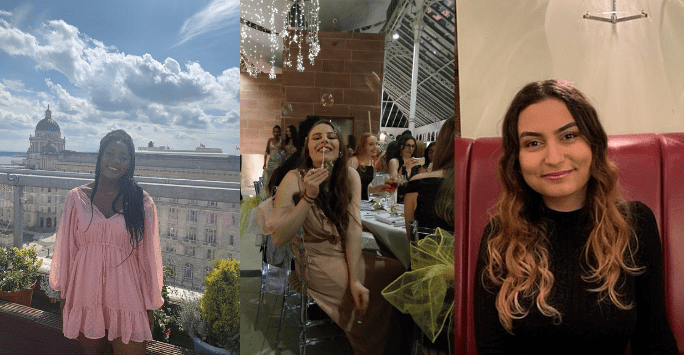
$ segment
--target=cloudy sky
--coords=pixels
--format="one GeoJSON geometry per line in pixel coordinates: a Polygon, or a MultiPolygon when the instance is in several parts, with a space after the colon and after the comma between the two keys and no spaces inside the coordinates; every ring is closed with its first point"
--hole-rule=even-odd
{"type": "Polygon", "coordinates": [[[36,125],[44,116],[48,105],[66,140],[66,149],[78,151],[97,151],[100,139],[109,131],[120,127],[130,133],[137,146],[146,146],[149,141],[176,149],[194,149],[201,143],[208,147],[222,148],[225,153],[234,154],[239,141],[239,0],[125,0],[115,1],[93,0],[58,1],[36,0],[1,0],[0,5],[0,151],[25,152],[29,147],[29,135],[34,133],[36,125]]]}

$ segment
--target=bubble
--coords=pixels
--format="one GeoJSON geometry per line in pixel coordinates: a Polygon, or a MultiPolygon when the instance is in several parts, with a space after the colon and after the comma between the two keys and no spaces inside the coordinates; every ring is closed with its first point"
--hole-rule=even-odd
{"type": "Polygon", "coordinates": [[[364,79],[366,83],[366,84],[370,89],[370,90],[374,92],[379,89],[380,89],[381,85],[381,81],[377,73],[373,72],[370,73],[372,74],[369,74],[365,75],[364,79]]]}
{"type": "Polygon", "coordinates": [[[326,107],[329,107],[333,105],[334,103],[334,99],[332,94],[324,93],[321,97],[321,104],[326,107]]]}
{"type": "Polygon", "coordinates": [[[282,107],[282,114],[284,115],[288,115],[288,114],[293,112],[293,109],[291,104],[283,104],[282,107]]]}

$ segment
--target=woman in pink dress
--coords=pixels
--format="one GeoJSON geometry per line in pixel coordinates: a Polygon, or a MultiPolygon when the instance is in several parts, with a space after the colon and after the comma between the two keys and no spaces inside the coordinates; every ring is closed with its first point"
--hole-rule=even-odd
{"type": "Polygon", "coordinates": [[[162,266],[159,242],[156,208],[151,198],[133,179],[135,164],[134,144],[131,138],[124,130],[116,130],[109,133],[101,140],[95,173],[95,181],[71,190],[68,195],[59,225],[50,273],[50,284],[56,290],[61,292],[61,305],[64,335],[68,338],[78,339],[87,354],[103,354],[110,345],[116,354],[145,354],[146,341],[152,340],[152,312],[164,303],[161,296],[162,278],[162,266]]]}

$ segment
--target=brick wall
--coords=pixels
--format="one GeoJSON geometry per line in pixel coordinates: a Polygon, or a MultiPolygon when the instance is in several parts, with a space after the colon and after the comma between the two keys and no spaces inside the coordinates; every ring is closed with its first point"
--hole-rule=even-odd
{"type": "MultiPolygon", "coordinates": [[[[379,128],[381,101],[381,88],[377,87],[374,92],[366,83],[366,77],[374,72],[382,79],[384,56],[384,35],[340,32],[319,32],[320,52],[316,59],[313,67],[307,62],[308,47],[302,47],[305,60],[305,70],[298,73],[294,60],[299,49],[292,46],[293,67],[283,68],[282,81],[284,103],[291,104],[293,110],[282,117],[282,126],[296,125],[308,115],[344,117],[354,117],[354,135],[358,136],[368,131],[368,112],[370,111],[373,130],[377,132],[379,128]],[[322,95],[327,93],[334,96],[334,104],[327,107],[320,103],[322,95]]],[[[282,58],[288,57],[286,51],[282,58]]]]}
{"type": "Polygon", "coordinates": [[[240,73],[240,144],[241,154],[264,154],[267,140],[272,136],[272,130],[273,126],[281,124],[282,82],[282,76],[278,75],[276,79],[270,80],[267,74],[261,74],[255,78],[246,73],[240,73]]]}

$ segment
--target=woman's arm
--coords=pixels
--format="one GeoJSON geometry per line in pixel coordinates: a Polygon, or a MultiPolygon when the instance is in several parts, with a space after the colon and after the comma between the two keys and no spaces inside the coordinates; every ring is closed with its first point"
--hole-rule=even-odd
{"type": "Polygon", "coordinates": [[[354,169],[355,170],[357,169],[359,165],[357,156],[353,156],[353,157],[349,159],[348,164],[348,166],[354,169]]]}
{"type": "Polygon", "coordinates": [[[399,162],[397,158],[394,158],[390,160],[388,164],[388,171],[390,174],[391,175],[399,175],[399,162]]]}
{"type": "Polygon", "coordinates": [[[349,209],[350,217],[348,228],[345,237],[345,253],[349,274],[349,279],[350,289],[357,309],[362,315],[366,311],[368,304],[369,296],[369,292],[367,288],[363,286],[363,274],[365,270],[365,265],[361,257],[361,235],[362,229],[360,216],[361,184],[360,178],[358,174],[355,170],[349,169],[349,182],[351,186],[352,196],[351,205],[349,209]]]}
{"type": "Polygon", "coordinates": [[[638,242],[637,253],[641,254],[640,265],[645,267],[644,273],[635,277],[635,283],[637,318],[637,323],[631,340],[632,354],[666,354],[679,355],[677,344],[667,317],[665,298],[665,289],[663,271],[663,253],[657,223],[654,215],[648,206],[640,202],[635,202],[633,212],[638,242]]]}
{"type": "Polygon", "coordinates": [[[473,301],[474,299],[474,323],[475,337],[478,355],[501,354],[506,354],[515,351],[510,347],[514,339],[512,334],[508,333],[500,322],[496,305],[496,300],[498,293],[498,288],[494,287],[483,275],[487,260],[487,241],[488,237],[492,231],[494,223],[491,220],[486,227],[481,240],[476,267],[473,301]],[[486,288],[483,282],[486,282],[486,288]]]}
{"type": "MultiPolygon", "coordinates": [[[[320,184],[328,178],[328,171],[325,169],[310,169],[304,177],[304,194],[296,205],[285,217],[281,219],[279,224],[272,233],[273,242],[276,247],[280,248],[293,238],[298,230],[302,226],[314,199],[318,196],[320,184]]],[[[288,173],[281,183],[274,198],[274,211],[288,207],[292,200],[294,195],[300,192],[298,170],[293,170],[288,173]]]]}

